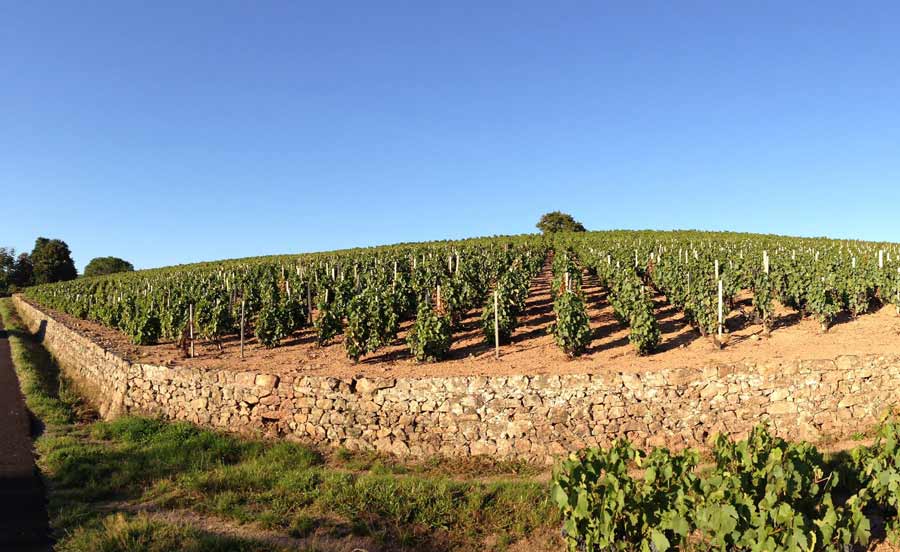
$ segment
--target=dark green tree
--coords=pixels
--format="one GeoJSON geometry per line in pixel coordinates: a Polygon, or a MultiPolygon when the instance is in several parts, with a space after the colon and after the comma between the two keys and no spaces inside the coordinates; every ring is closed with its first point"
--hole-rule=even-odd
{"type": "Polygon", "coordinates": [[[14,263],[9,275],[9,279],[11,286],[10,291],[26,287],[33,284],[33,267],[29,253],[24,252],[19,254],[14,263]]]}
{"type": "Polygon", "coordinates": [[[108,257],[100,257],[92,259],[85,268],[84,273],[85,277],[105,275],[109,274],[135,271],[132,264],[120,258],[110,256],[108,257]]]}
{"type": "Polygon", "coordinates": [[[31,262],[33,267],[34,283],[39,284],[71,280],[77,278],[77,272],[69,248],[65,242],[57,239],[50,239],[39,237],[36,241],[31,256],[31,262]]]}
{"type": "Polygon", "coordinates": [[[543,215],[536,226],[542,233],[547,234],[559,232],[586,232],[585,227],[570,215],[559,211],[554,211],[543,215]]]}
{"type": "Polygon", "coordinates": [[[9,294],[11,285],[10,277],[15,265],[15,253],[14,249],[9,249],[4,247],[0,247],[0,296],[9,294]]]}

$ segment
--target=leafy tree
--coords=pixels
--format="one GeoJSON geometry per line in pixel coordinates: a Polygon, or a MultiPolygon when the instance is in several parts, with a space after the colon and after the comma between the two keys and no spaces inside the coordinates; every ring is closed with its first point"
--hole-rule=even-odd
{"type": "Polygon", "coordinates": [[[33,267],[30,255],[24,252],[18,255],[9,274],[9,281],[11,285],[10,291],[13,291],[13,288],[23,288],[33,284],[33,267]]]}
{"type": "Polygon", "coordinates": [[[536,226],[542,233],[547,234],[559,232],[586,232],[585,227],[570,215],[559,211],[554,211],[543,215],[536,226]]]}
{"type": "Polygon", "coordinates": [[[8,249],[4,247],[0,247],[0,296],[5,295],[9,293],[11,284],[10,279],[10,274],[13,270],[15,265],[15,253],[14,249],[8,249]]]}
{"type": "Polygon", "coordinates": [[[39,284],[72,280],[78,276],[69,248],[65,242],[57,239],[50,240],[39,236],[31,255],[31,261],[33,268],[34,283],[39,284]]]}
{"type": "Polygon", "coordinates": [[[131,272],[135,270],[132,264],[120,258],[110,256],[108,257],[100,257],[92,259],[85,268],[84,273],[84,277],[96,276],[124,272],[131,272]]]}

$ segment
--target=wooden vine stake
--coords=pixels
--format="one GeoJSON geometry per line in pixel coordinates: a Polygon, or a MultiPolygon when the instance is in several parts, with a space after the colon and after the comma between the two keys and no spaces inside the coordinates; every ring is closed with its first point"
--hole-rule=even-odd
{"type": "Polygon", "coordinates": [[[312,311],[311,290],[311,286],[309,282],[307,282],[307,306],[308,322],[312,325],[312,311]]]}
{"type": "Polygon", "coordinates": [[[245,322],[245,300],[242,298],[241,307],[240,335],[240,357],[242,361],[244,358],[244,344],[245,322]]]}
{"type": "Polygon", "coordinates": [[[767,251],[763,251],[763,266],[765,274],[769,274],[769,257],[767,251]]]}
{"type": "Polygon", "coordinates": [[[498,297],[498,292],[496,289],[494,292],[494,323],[495,345],[495,358],[499,359],[500,355],[499,330],[499,321],[498,306],[499,302],[498,297]]]}
{"type": "Polygon", "coordinates": [[[718,280],[718,336],[720,345],[722,344],[723,328],[723,285],[722,280],[718,280]]]}
{"type": "Polygon", "coordinates": [[[189,304],[189,327],[190,349],[190,357],[192,358],[195,356],[194,351],[194,323],[193,308],[193,304],[189,304]]]}

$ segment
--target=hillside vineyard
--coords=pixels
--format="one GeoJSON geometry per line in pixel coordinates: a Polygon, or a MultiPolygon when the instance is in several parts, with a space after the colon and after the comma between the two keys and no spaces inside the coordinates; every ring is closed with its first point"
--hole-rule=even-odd
{"type": "Polygon", "coordinates": [[[583,353],[591,339],[582,286],[583,277],[595,278],[604,290],[618,320],[629,328],[629,339],[638,355],[653,354],[660,338],[651,298],[659,293],[702,334],[722,344],[727,328],[723,325],[739,296],[750,297],[753,315],[768,333],[772,328],[774,302],[816,319],[824,332],[840,312],[856,317],[879,303],[900,306],[900,248],[897,244],[748,234],[687,231],[611,231],[534,236],[499,237],[389,246],[322,253],[220,261],[91,278],[28,288],[26,296],[40,305],[125,332],[135,344],[202,339],[216,343],[227,336],[252,335],[265,347],[277,347],[282,340],[304,328],[314,328],[317,341],[324,345],[340,336],[349,358],[356,360],[396,341],[402,321],[413,322],[406,337],[412,355],[420,361],[438,361],[446,354],[464,314],[480,308],[484,337],[491,345],[508,341],[522,313],[532,280],[547,265],[552,270],[553,332],[560,347],[572,357],[583,353]]]}

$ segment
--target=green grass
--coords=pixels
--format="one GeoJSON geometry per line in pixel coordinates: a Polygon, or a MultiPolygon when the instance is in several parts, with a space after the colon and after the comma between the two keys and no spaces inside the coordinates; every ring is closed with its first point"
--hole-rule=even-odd
{"type": "Polygon", "coordinates": [[[97,552],[141,551],[148,552],[169,552],[175,550],[190,552],[240,552],[272,551],[273,545],[266,543],[261,543],[214,535],[185,526],[154,521],[143,515],[129,516],[119,513],[109,515],[98,521],[77,527],[71,535],[57,546],[58,550],[76,552],[88,551],[97,552]]]}
{"type": "Polygon", "coordinates": [[[148,418],[126,417],[108,422],[85,421],[65,381],[61,381],[51,358],[21,327],[8,299],[0,300],[0,311],[8,327],[14,328],[15,361],[29,408],[47,424],[47,430],[37,441],[40,466],[50,485],[50,514],[62,550],[256,550],[253,540],[220,538],[186,526],[160,522],[146,516],[130,514],[127,505],[150,505],[157,510],[188,509],[198,514],[256,526],[294,537],[367,538],[393,549],[436,550],[505,549],[510,543],[536,535],[554,534],[560,518],[550,499],[546,483],[533,479],[540,469],[520,462],[495,463],[482,460],[461,461],[436,458],[422,463],[405,463],[377,454],[336,451],[327,454],[297,443],[253,441],[200,428],[185,422],[167,422],[148,418]]]}
{"type": "Polygon", "coordinates": [[[29,410],[45,425],[64,425],[73,423],[79,401],[76,395],[67,387],[61,384],[56,368],[50,355],[38,342],[34,340],[18,316],[10,298],[2,298],[0,302],[0,313],[9,336],[10,347],[19,382],[29,410]]]}

